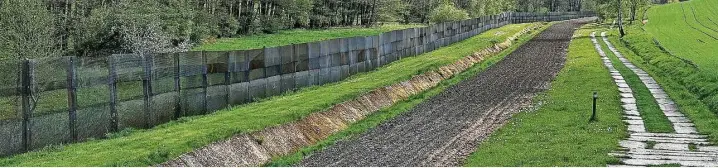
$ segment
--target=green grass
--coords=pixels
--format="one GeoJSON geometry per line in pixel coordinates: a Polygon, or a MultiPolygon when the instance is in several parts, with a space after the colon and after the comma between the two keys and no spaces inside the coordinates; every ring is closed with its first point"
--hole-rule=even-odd
{"type": "Polygon", "coordinates": [[[434,51],[417,56],[405,58],[370,72],[355,75],[341,82],[329,84],[319,87],[306,88],[296,92],[270,98],[266,100],[235,107],[229,110],[224,110],[205,116],[187,117],[161,125],[149,130],[140,130],[128,133],[124,136],[114,138],[60,146],[0,159],[0,166],[145,166],[157,164],[213,142],[224,139],[236,134],[256,131],[267,127],[298,120],[307,115],[330,107],[335,104],[354,98],[373,89],[409,79],[414,75],[425,72],[456,61],[476,51],[490,46],[493,39],[505,39],[531,25],[529,24],[517,24],[491,30],[474,37],[434,51]]]}
{"type": "Polygon", "coordinates": [[[236,38],[225,38],[219,39],[215,42],[210,44],[203,44],[194,48],[195,51],[223,51],[236,50],[255,49],[265,47],[272,47],[292,44],[296,44],[340,38],[349,37],[378,35],[384,32],[426,26],[421,24],[385,24],[385,25],[369,28],[358,27],[342,28],[318,29],[303,29],[283,30],[273,34],[265,34],[253,35],[236,38]]]}
{"type": "Polygon", "coordinates": [[[658,142],[652,141],[648,141],[647,140],[645,149],[653,149],[654,147],[657,143],[658,142]]]}
{"type": "Polygon", "coordinates": [[[658,105],[658,104],[648,88],[640,79],[638,75],[628,68],[608,49],[607,45],[600,36],[601,31],[597,31],[597,39],[615,67],[622,75],[627,83],[633,91],[637,106],[645,125],[646,131],[654,133],[669,133],[674,132],[673,126],[658,105]]]}
{"type": "MultiPolygon", "coordinates": [[[[698,44],[694,41],[681,44],[671,43],[671,47],[667,47],[665,42],[661,40],[662,47],[653,42],[654,37],[665,38],[666,34],[660,33],[653,34],[650,30],[646,31],[642,31],[638,25],[627,26],[629,34],[621,39],[615,36],[609,36],[610,41],[623,53],[625,57],[648,73],[658,82],[671,98],[675,101],[679,108],[687,117],[691,119],[700,133],[708,135],[711,143],[718,143],[718,116],[716,116],[718,109],[718,75],[716,75],[714,67],[699,66],[695,67],[689,62],[682,60],[683,57],[669,53],[660,48],[663,47],[674,53],[675,49],[691,48],[698,44]]],[[[706,60],[715,58],[711,54],[707,54],[705,50],[711,50],[716,47],[710,46],[713,48],[704,48],[699,52],[707,55],[695,56],[706,60]]],[[[665,25],[675,29],[675,33],[680,34],[684,31],[677,32],[684,22],[675,22],[677,23],[665,25]]],[[[660,10],[652,9],[653,13],[659,13],[666,9],[664,5],[660,10]]],[[[656,17],[660,14],[653,14],[649,19],[657,20],[651,17],[656,17]]]]}
{"type": "Polygon", "coordinates": [[[541,107],[536,111],[528,111],[517,114],[503,127],[496,132],[486,141],[479,146],[477,151],[466,160],[465,166],[601,166],[618,163],[618,159],[607,154],[618,149],[618,142],[627,136],[626,127],[623,122],[618,90],[590,40],[589,32],[595,31],[594,27],[586,26],[577,31],[576,38],[572,41],[565,66],[552,84],[552,88],[541,96],[536,102],[541,107]],[[599,92],[597,122],[588,123],[592,109],[592,91],[599,92]]]}
{"type": "Polygon", "coordinates": [[[431,98],[446,89],[460,82],[468,79],[485,70],[501,60],[520,46],[548,27],[548,25],[537,31],[532,31],[533,33],[529,35],[523,36],[509,48],[496,55],[489,58],[478,64],[477,64],[463,72],[458,74],[450,79],[442,81],[435,87],[420,94],[411,97],[407,100],[398,103],[390,108],[382,110],[371,115],[363,120],[351,125],[346,129],[337,133],[314,145],[302,149],[292,154],[283,157],[273,158],[271,162],[266,164],[265,166],[283,167],[287,166],[291,166],[300,162],[305,157],[329,147],[339,141],[354,138],[388,120],[392,119],[401,114],[410,110],[414,107],[422,102],[431,98]]]}
{"type": "MultiPolygon", "coordinates": [[[[709,36],[691,28],[683,19],[683,11],[681,7],[681,3],[674,3],[672,4],[655,6],[648,11],[649,22],[645,27],[648,32],[656,37],[660,41],[662,45],[678,57],[689,60],[698,65],[701,69],[713,72],[718,72],[718,57],[714,54],[718,52],[718,40],[713,39],[709,36]]],[[[703,31],[711,33],[711,30],[700,26],[696,21],[690,9],[691,6],[696,7],[696,15],[703,21],[710,17],[715,18],[714,21],[718,21],[714,10],[718,10],[718,4],[713,0],[690,0],[692,1],[683,2],[687,18],[689,24],[701,28],[703,31]]],[[[712,31],[712,35],[718,37],[718,33],[712,31]]]]}

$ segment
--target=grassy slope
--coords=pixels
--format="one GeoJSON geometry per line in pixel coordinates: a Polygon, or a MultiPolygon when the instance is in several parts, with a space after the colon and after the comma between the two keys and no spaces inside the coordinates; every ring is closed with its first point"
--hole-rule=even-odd
{"type": "MultiPolygon", "coordinates": [[[[599,37],[597,37],[599,42],[616,69],[619,70],[622,75],[633,91],[636,101],[638,109],[644,121],[645,127],[648,132],[659,133],[669,133],[674,132],[673,125],[663,113],[659,106],[647,87],[634,72],[625,66],[608,48],[605,42],[599,37]]],[[[596,36],[600,36],[601,31],[598,31],[596,36]]]]}
{"type": "Polygon", "coordinates": [[[577,32],[578,37],[573,40],[569,48],[568,58],[565,66],[552,84],[552,88],[539,99],[537,104],[541,106],[537,111],[522,112],[514,116],[508,124],[496,132],[485,142],[480,145],[478,150],[466,160],[466,166],[604,166],[608,163],[615,163],[619,160],[606,154],[617,149],[619,140],[626,137],[626,127],[621,120],[622,115],[617,87],[613,82],[608,71],[603,65],[588,36],[594,29],[585,27],[577,32]],[[593,91],[597,91],[600,97],[598,101],[598,122],[591,123],[587,122],[591,114],[591,96],[593,91]]]}
{"type": "MultiPolygon", "coordinates": [[[[661,43],[667,49],[677,56],[691,61],[697,64],[701,69],[716,72],[718,72],[718,59],[715,55],[718,51],[718,41],[713,39],[706,35],[689,27],[683,19],[683,13],[680,3],[672,3],[674,4],[656,6],[650,9],[648,15],[649,21],[645,28],[650,33],[656,37],[661,43]]],[[[689,23],[695,26],[700,26],[695,20],[690,10],[689,4],[695,7],[710,7],[708,11],[706,8],[696,8],[696,14],[700,17],[708,17],[714,15],[710,12],[716,9],[718,5],[714,0],[693,0],[688,2],[684,2],[689,23]]],[[[714,17],[714,21],[718,21],[718,17],[714,17]]],[[[718,36],[717,32],[712,36],[718,36]]],[[[703,28],[704,31],[711,31],[703,28]]]]}
{"type": "Polygon", "coordinates": [[[220,111],[210,115],[184,118],[157,127],[153,129],[126,133],[127,135],[111,139],[86,142],[38,151],[0,159],[0,166],[134,166],[145,166],[160,163],[184,153],[218,140],[227,138],[237,133],[256,131],[266,127],[297,120],[304,116],[327,108],[334,104],[342,102],[357,96],[373,89],[407,79],[416,74],[425,72],[453,62],[480,49],[492,45],[491,41],[495,39],[505,39],[509,36],[529,26],[529,24],[519,24],[506,26],[486,32],[480,35],[444,48],[418,56],[403,59],[370,72],[356,75],[342,82],[303,89],[297,92],[271,98],[268,100],[239,106],[229,110],[220,111]]]}
{"type": "Polygon", "coordinates": [[[275,158],[269,163],[265,165],[270,166],[291,166],[299,162],[305,157],[332,145],[339,141],[356,137],[386,121],[392,119],[402,113],[409,111],[415,106],[428,99],[440,93],[444,90],[462,81],[473,77],[499,61],[539,33],[550,26],[545,26],[539,31],[535,31],[529,35],[521,37],[519,41],[515,42],[513,46],[503,51],[497,55],[491,57],[480,63],[475,65],[464,72],[458,74],[450,79],[443,81],[436,87],[417,95],[411,97],[407,100],[398,103],[392,107],[375,113],[369,116],[365,119],[349,126],[346,130],[341,131],[312,146],[304,148],[291,155],[275,158]]]}
{"type": "Polygon", "coordinates": [[[708,135],[711,142],[718,143],[718,117],[715,112],[711,107],[715,108],[717,103],[715,88],[716,79],[714,74],[695,68],[674,56],[668,54],[661,50],[652,40],[653,35],[641,31],[639,27],[632,26],[628,30],[634,32],[626,36],[623,40],[615,36],[608,37],[611,41],[624,55],[628,59],[637,66],[642,68],[656,80],[676,103],[684,114],[691,119],[700,133],[708,135]]]}
{"type": "MultiPolygon", "coordinates": [[[[629,34],[621,40],[616,37],[610,38],[616,47],[624,52],[625,56],[635,64],[645,70],[655,78],[678,105],[682,112],[692,120],[700,133],[708,135],[712,143],[718,143],[718,104],[718,77],[717,73],[718,69],[715,65],[718,61],[714,54],[718,52],[718,42],[708,42],[709,37],[701,33],[686,27],[685,22],[667,14],[674,13],[677,8],[680,12],[680,4],[672,4],[653,7],[648,14],[650,22],[646,27],[646,31],[641,31],[641,28],[637,25],[627,27],[629,34]],[[661,40],[662,46],[672,53],[667,53],[654,43],[653,38],[661,40]],[[687,59],[699,65],[695,67],[688,62],[683,61],[679,58],[687,59]]],[[[714,13],[718,6],[715,1],[705,0],[695,0],[690,2],[706,8],[697,8],[697,13],[714,13]]]]}
{"type": "Polygon", "coordinates": [[[197,51],[221,51],[234,50],[253,49],[265,47],[271,47],[291,44],[295,44],[339,38],[348,37],[377,35],[381,33],[390,31],[424,26],[420,24],[411,24],[407,25],[399,24],[388,24],[372,28],[334,28],[322,30],[308,30],[304,29],[286,30],[280,31],[274,34],[266,34],[254,35],[237,38],[225,38],[219,39],[214,43],[201,45],[193,49],[197,51]]]}

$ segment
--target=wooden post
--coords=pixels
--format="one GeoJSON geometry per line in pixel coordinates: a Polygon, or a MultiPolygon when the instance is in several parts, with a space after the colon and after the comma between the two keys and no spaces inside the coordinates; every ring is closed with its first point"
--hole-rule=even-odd
{"type": "Polygon", "coordinates": [[[77,125],[77,100],[76,89],[77,85],[76,82],[75,61],[75,57],[68,57],[67,62],[68,60],[67,69],[67,92],[68,100],[67,98],[68,106],[69,124],[70,134],[74,142],[78,142],[77,125]]]}
{"type": "Polygon", "coordinates": [[[180,59],[180,55],[175,55],[174,62],[175,60],[175,72],[176,74],[174,78],[174,89],[177,94],[176,96],[176,100],[174,118],[177,119],[181,117],[182,108],[181,103],[182,99],[181,98],[181,79],[182,73],[181,75],[180,59]]]}
{"type": "Polygon", "coordinates": [[[115,62],[115,56],[110,56],[112,57],[108,57],[108,65],[109,75],[108,79],[109,95],[109,99],[110,116],[111,118],[110,125],[113,133],[114,132],[119,131],[119,116],[118,116],[116,107],[117,105],[117,74],[115,62]]]}
{"type": "Polygon", "coordinates": [[[207,59],[205,54],[203,53],[205,52],[200,52],[202,56],[202,83],[204,96],[202,102],[203,100],[203,114],[207,114],[209,110],[208,109],[208,104],[207,100],[208,92],[208,76],[207,78],[208,72],[207,59]]]}
{"type": "Polygon", "coordinates": [[[22,86],[20,89],[22,96],[21,100],[22,112],[22,143],[24,151],[29,151],[31,148],[31,134],[32,136],[30,125],[30,119],[32,116],[32,111],[30,101],[32,94],[31,85],[33,80],[32,76],[34,69],[34,65],[32,61],[28,59],[22,61],[21,73],[22,86]]]}
{"type": "Polygon", "coordinates": [[[145,123],[145,127],[147,128],[151,128],[153,119],[152,114],[152,96],[153,96],[151,84],[152,72],[152,56],[150,55],[145,55],[142,57],[143,61],[144,73],[143,82],[144,104],[144,110],[146,122],[145,123]]]}

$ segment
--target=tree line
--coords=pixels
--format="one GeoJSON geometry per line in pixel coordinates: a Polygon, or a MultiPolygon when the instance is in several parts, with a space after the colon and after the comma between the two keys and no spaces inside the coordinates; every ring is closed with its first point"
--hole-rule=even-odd
{"type": "Polygon", "coordinates": [[[186,51],[194,45],[218,38],[234,37],[262,33],[273,33],[279,30],[297,28],[316,29],[345,26],[373,26],[379,23],[389,22],[410,23],[426,23],[450,21],[495,14],[507,11],[532,12],[542,12],[596,10],[603,4],[610,4],[609,0],[0,0],[0,58],[18,59],[72,55],[83,57],[100,57],[115,53],[156,53],[186,51]]]}

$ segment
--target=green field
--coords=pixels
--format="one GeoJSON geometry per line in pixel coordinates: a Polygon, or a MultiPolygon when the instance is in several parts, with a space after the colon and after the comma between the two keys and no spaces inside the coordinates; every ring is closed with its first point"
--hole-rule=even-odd
{"type": "Polygon", "coordinates": [[[589,34],[598,29],[593,25],[588,25],[578,30],[570,46],[566,64],[552,84],[550,90],[539,96],[535,102],[540,108],[535,111],[525,111],[516,115],[503,127],[496,132],[486,141],[479,146],[477,151],[466,160],[465,166],[605,166],[606,164],[617,163],[618,159],[607,155],[618,148],[618,142],[626,136],[626,127],[623,122],[618,90],[590,40],[589,34]],[[592,91],[597,91],[600,97],[598,101],[598,121],[590,123],[592,91]]]}
{"type": "Polygon", "coordinates": [[[184,118],[146,130],[122,132],[110,139],[100,140],[49,148],[6,158],[0,159],[0,166],[147,166],[157,164],[213,142],[227,138],[238,133],[243,133],[255,131],[271,126],[297,120],[309,114],[323,110],[333,105],[353,98],[376,88],[392,84],[399,81],[410,79],[413,75],[426,72],[448,64],[484,48],[493,45],[493,41],[501,41],[531,25],[529,24],[509,25],[482,33],[482,34],[440,49],[414,57],[405,58],[367,73],[355,75],[341,82],[317,87],[306,88],[296,92],[270,98],[267,100],[235,107],[230,110],[223,110],[210,115],[184,118]]]}
{"type": "Polygon", "coordinates": [[[421,27],[426,26],[421,24],[398,24],[392,23],[370,28],[336,28],[316,30],[299,29],[285,30],[272,34],[267,34],[253,35],[236,38],[225,38],[219,39],[215,42],[210,44],[203,44],[196,47],[192,50],[199,51],[221,51],[238,50],[253,49],[265,47],[270,47],[281,46],[291,44],[296,44],[340,38],[349,37],[378,35],[382,33],[391,31],[417,27],[421,27]]]}
{"type": "Polygon", "coordinates": [[[659,42],[669,51],[677,56],[688,60],[698,65],[702,70],[718,72],[718,41],[710,36],[718,37],[718,32],[713,32],[710,28],[718,30],[718,25],[711,23],[708,18],[718,23],[718,15],[716,15],[718,8],[718,3],[713,0],[692,0],[686,2],[655,6],[648,11],[648,22],[645,27],[646,31],[656,37],[659,42]],[[700,21],[709,27],[700,26],[691,10],[691,7],[695,8],[696,15],[700,21]],[[700,31],[691,28],[690,25],[697,27],[700,31]],[[701,30],[709,34],[709,35],[701,33],[701,30]],[[684,13],[687,18],[684,20],[684,13]]]}

